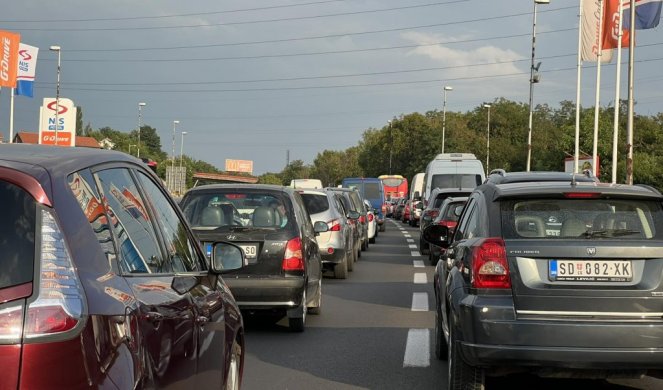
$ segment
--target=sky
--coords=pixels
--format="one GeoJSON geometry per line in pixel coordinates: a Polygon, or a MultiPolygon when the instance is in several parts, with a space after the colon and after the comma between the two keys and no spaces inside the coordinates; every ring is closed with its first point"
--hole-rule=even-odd
{"type": "MultiPolygon", "coordinates": [[[[176,132],[174,150],[224,169],[225,159],[254,160],[254,174],[282,171],[288,158],[310,164],[324,149],[343,150],[358,143],[364,131],[385,126],[390,119],[410,113],[442,109],[444,85],[454,87],[447,94],[447,112],[465,112],[501,97],[519,102],[528,103],[534,2],[525,0],[235,0],[218,1],[132,0],[66,0],[55,2],[26,0],[4,2],[0,16],[0,29],[21,33],[21,41],[40,48],[34,98],[15,97],[15,131],[36,131],[42,98],[56,96],[57,54],[48,50],[50,45],[61,46],[61,97],[70,98],[83,109],[83,120],[95,129],[107,126],[127,133],[138,127],[138,102],[147,103],[142,110],[143,123],[158,129],[164,152],[172,153],[173,128],[176,132]],[[182,131],[187,132],[181,147],[182,131]]],[[[575,101],[578,30],[578,0],[551,0],[549,5],[537,6],[536,62],[541,61],[541,81],[534,85],[534,104],[548,104],[555,107],[563,100],[575,101]]],[[[636,114],[653,115],[661,111],[663,76],[661,70],[661,27],[637,32],[635,76],[636,114]]],[[[582,74],[582,105],[594,106],[596,78],[595,64],[585,63],[582,74]]],[[[614,105],[615,62],[602,66],[601,105],[614,105]]],[[[0,90],[0,129],[7,140],[9,133],[9,92],[0,90]]],[[[626,66],[622,67],[622,99],[626,98],[626,66]]],[[[623,63],[629,59],[625,49],[623,63]]]]}

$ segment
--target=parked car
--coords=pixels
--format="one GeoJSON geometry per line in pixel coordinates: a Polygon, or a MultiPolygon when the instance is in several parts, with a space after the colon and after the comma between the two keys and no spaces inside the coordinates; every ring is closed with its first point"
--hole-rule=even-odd
{"type": "Polygon", "coordinates": [[[4,206],[1,220],[0,263],[2,274],[0,282],[0,353],[2,364],[1,388],[152,388],[185,385],[197,388],[239,388],[241,380],[244,354],[244,332],[242,315],[219,274],[242,266],[243,258],[239,248],[216,241],[212,247],[212,259],[208,262],[186,220],[155,174],[143,162],[124,153],[97,149],[10,144],[0,144],[0,201],[4,206]]]}
{"type": "Polygon", "coordinates": [[[375,243],[377,235],[378,235],[379,229],[377,222],[377,218],[375,215],[375,210],[371,204],[368,200],[364,200],[364,204],[366,208],[367,212],[368,232],[369,243],[375,243]]]}
{"type": "Polygon", "coordinates": [[[357,257],[361,257],[361,251],[367,250],[369,245],[368,233],[367,212],[360,194],[356,189],[350,188],[328,187],[328,189],[342,196],[346,199],[344,205],[348,211],[351,210],[358,212],[360,215],[356,222],[357,229],[359,233],[360,250],[357,257]]]}
{"type": "MultiPolygon", "coordinates": [[[[456,228],[458,219],[467,201],[468,197],[450,197],[445,199],[440,207],[438,216],[430,224],[441,225],[448,227],[451,235],[456,228]]],[[[447,246],[429,245],[429,261],[434,267],[440,258],[445,256],[446,252],[447,246]]]]}
{"type": "Polygon", "coordinates": [[[400,198],[391,198],[385,202],[387,212],[386,217],[393,218],[394,218],[394,213],[396,205],[397,205],[400,198]]]}
{"type": "Polygon", "coordinates": [[[334,272],[335,279],[347,279],[348,271],[352,271],[357,254],[354,242],[355,238],[352,221],[359,218],[359,213],[355,211],[345,212],[338,197],[332,192],[328,190],[305,190],[300,192],[306,208],[312,221],[326,221],[329,231],[319,234],[316,239],[318,243],[323,269],[334,272]]]}
{"type": "Polygon", "coordinates": [[[663,358],[652,352],[663,347],[663,331],[660,327],[663,259],[663,195],[651,187],[604,184],[572,180],[558,181],[537,181],[534,173],[529,182],[503,183],[486,182],[471,194],[452,237],[447,226],[433,224],[424,231],[425,240],[436,245],[449,245],[447,260],[438,262],[434,278],[436,306],[435,353],[440,358],[449,360],[448,388],[482,388],[485,376],[519,372],[529,372],[545,376],[583,378],[620,377],[636,377],[646,374],[660,375],[663,358]]]}
{"type": "Polygon", "coordinates": [[[435,188],[432,192],[429,198],[426,202],[426,206],[422,211],[420,219],[420,227],[419,250],[422,255],[426,255],[430,254],[430,245],[423,238],[423,230],[432,223],[432,222],[439,214],[442,203],[449,197],[467,197],[472,192],[473,188],[435,188]]]}
{"type": "Polygon", "coordinates": [[[253,313],[267,311],[287,315],[290,330],[300,332],[304,330],[307,313],[316,314],[320,311],[322,295],[322,265],[316,235],[329,230],[326,220],[312,223],[301,196],[294,188],[270,185],[215,184],[196,187],[187,192],[182,201],[182,208],[208,255],[214,242],[223,240],[234,243],[242,248],[246,257],[246,265],[240,269],[226,273],[224,279],[234,296],[241,310],[253,313]],[[242,219],[238,222],[231,214],[232,209],[237,209],[242,219]]]}

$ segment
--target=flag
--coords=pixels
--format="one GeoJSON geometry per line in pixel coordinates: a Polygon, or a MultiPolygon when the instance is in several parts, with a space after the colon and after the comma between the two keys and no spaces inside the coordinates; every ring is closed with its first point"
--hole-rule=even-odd
{"type": "MultiPolygon", "coordinates": [[[[635,29],[649,29],[657,27],[660,19],[663,0],[636,0],[635,3],[636,10],[635,21],[635,29]]],[[[624,0],[623,29],[630,30],[630,0],[624,0]]]]}
{"type": "Polygon", "coordinates": [[[2,30],[0,30],[0,87],[8,87],[13,88],[16,86],[17,64],[18,51],[20,40],[20,34],[2,30]]]}
{"type": "Polygon", "coordinates": [[[16,94],[31,97],[33,97],[33,87],[35,76],[35,71],[37,62],[38,48],[26,44],[20,43],[18,54],[18,68],[17,81],[16,94]]]}
{"type": "MultiPolygon", "coordinates": [[[[581,49],[581,61],[598,62],[599,31],[601,20],[599,10],[599,6],[600,2],[596,0],[581,0],[582,8],[582,15],[581,26],[582,30],[581,49]]],[[[612,58],[612,49],[608,49],[601,52],[601,62],[606,63],[610,62],[612,58]]]]}
{"type": "MultiPolygon", "coordinates": [[[[604,0],[604,15],[603,36],[602,49],[612,49],[618,47],[619,27],[620,12],[619,11],[619,0],[604,0]]],[[[623,24],[622,27],[622,39],[621,48],[628,48],[629,44],[629,31],[624,29],[623,24]]],[[[622,24],[625,23],[622,18],[622,24]]]]}

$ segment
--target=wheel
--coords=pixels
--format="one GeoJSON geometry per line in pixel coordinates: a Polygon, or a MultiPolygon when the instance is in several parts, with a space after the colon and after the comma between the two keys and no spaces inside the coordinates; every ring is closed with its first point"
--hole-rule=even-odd
{"type": "Polygon", "coordinates": [[[442,320],[443,322],[443,318],[440,313],[439,304],[436,311],[435,320],[435,354],[438,359],[443,360],[448,360],[448,348],[447,341],[444,334],[442,320]]]}
{"type": "Polygon", "coordinates": [[[315,304],[312,306],[308,306],[307,308],[307,312],[308,314],[319,315],[321,312],[322,290],[322,280],[320,279],[318,283],[317,291],[316,292],[316,296],[317,296],[315,304]]]}
{"type": "Polygon", "coordinates": [[[376,235],[373,237],[369,239],[369,243],[374,244],[376,240],[377,233],[376,231],[376,235]]]}
{"type": "Polygon", "coordinates": [[[366,251],[368,248],[368,239],[364,239],[366,240],[362,241],[361,247],[361,251],[366,251]]]}
{"type": "Polygon", "coordinates": [[[159,359],[155,364],[156,374],[158,378],[164,378],[168,370],[172,355],[173,339],[171,330],[166,330],[160,340],[159,359]]]}
{"type": "Polygon", "coordinates": [[[484,373],[483,369],[471,366],[464,362],[459,353],[455,337],[454,325],[450,325],[449,330],[450,334],[448,352],[448,390],[485,390],[484,381],[484,373]]]}
{"type": "Polygon", "coordinates": [[[346,279],[348,274],[348,263],[349,263],[348,259],[347,250],[343,260],[343,261],[339,263],[334,266],[334,275],[335,279],[346,279]]]}
{"type": "Polygon", "coordinates": [[[306,286],[302,295],[302,301],[296,313],[291,314],[289,313],[288,317],[289,329],[293,332],[303,332],[305,328],[305,323],[307,311],[306,304],[306,298],[307,300],[306,291],[306,286]]]}
{"type": "Polygon", "coordinates": [[[363,246],[363,242],[361,245],[360,243],[360,247],[357,252],[357,256],[356,260],[361,257],[361,252],[363,249],[362,250],[363,246]]]}
{"type": "Polygon", "coordinates": [[[235,340],[232,346],[229,367],[228,371],[226,375],[226,379],[225,390],[239,390],[240,386],[240,369],[242,350],[240,345],[235,340]]]}
{"type": "Polygon", "coordinates": [[[354,262],[355,264],[357,260],[357,252],[353,250],[352,249],[352,254],[353,255],[349,256],[347,264],[348,271],[353,271],[354,266],[354,262]]]}
{"type": "Polygon", "coordinates": [[[426,255],[430,253],[428,243],[424,242],[420,237],[419,247],[419,251],[421,255],[426,255]]]}
{"type": "Polygon", "coordinates": [[[429,261],[432,266],[436,266],[439,260],[439,257],[434,255],[432,251],[430,249],[428,255],[429,261]]]}

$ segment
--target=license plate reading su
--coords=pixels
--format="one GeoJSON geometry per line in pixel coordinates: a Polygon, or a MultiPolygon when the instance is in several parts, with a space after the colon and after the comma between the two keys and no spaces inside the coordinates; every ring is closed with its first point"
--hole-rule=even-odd
{"type": "Polygon", "coordinates": [[[624,260],[615,261],[595,260],[549,260],[549,277],[551,281],[576,281],[599,282],[622,282],[631,281],[633,276],[632,261],[624,260]]]}

